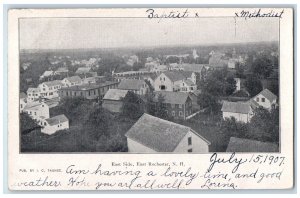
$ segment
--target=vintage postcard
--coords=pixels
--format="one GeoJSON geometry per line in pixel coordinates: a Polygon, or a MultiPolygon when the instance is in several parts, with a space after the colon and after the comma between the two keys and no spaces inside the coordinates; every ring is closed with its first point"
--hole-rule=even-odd
{"type": "Polygon", "coordinates": [[[11,9],[8,14],[8,165],[8,185],[10,190],[172,190],[231,189],[291,189],[294,184],[294,150],[293,61],[293,8],[183,8],[37,9],[11,9]]]}

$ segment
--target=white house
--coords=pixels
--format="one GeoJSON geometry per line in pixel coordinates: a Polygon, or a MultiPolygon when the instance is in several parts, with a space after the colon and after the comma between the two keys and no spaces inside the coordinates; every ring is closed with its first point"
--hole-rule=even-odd
{"type": "Polygon", "coordinates": [[[180,91],[187,92],[192,91],[197,89],[196,82],[196,74],[195,72],[185,71],[168,71],[162,73],[155,79],[154,83],[154,87],[155,91],[180,91]]]}
{"type": "Polygon", "coordinates": [[[198,153],[209,153],[209,148],[210,142],[189,127],[165,120],[152,116],[148,114],[144,114],[127,132],[125,135],[127,138],[128,152],[135,153],[156,153],[160,152],[177,153],[187,153],[191,152],[198,153]]]}
{"type": "Polygon", "coordinates": [[[55,75],[55,72],[51,70],[47,71],[46,71],[40,76],[40,80],[45,79],[43,78],[49,77],[55,75]]]}
{"type": "Polygon", "coordinates": [[[28,88],[27,93],[27,97],[28,101],[26,102],[31,102],[35,101],[39,99],[41,95],[41,89],[39,88],[28,88]]]}
{"type": "Polygon", "coordinates": [[[24,107],[23,111],[27,113],[30,117],[38,122],[39,122],[44,119],[46,119],[50,117],[49,108],[49,106],[43,102],[42,102],[37,101],[29,103],[24,107]]]}
{"type": "Polygon", "coordinates": [[[254,114],[254,109],[258,107],[258,105],[255,101],[251,100],[250,100],[246,102],[239,102],[241,101],[235,102],[224,101],[221,110],[223,114],[223,119],[229,118],[230,119],[232,117],[236,119],[236,121],[247,123],[250,122],[250,121],[254,114]]]}
{"type": "Polygon", "coordinates": [[[81,85],[82,83],[82,79],[78,76],[71,76],[73,77],[68,77],[63,79],[61,82],[63,87],[69,87],[77,85],[81,85]]]}
{"type": "Polygon", "coordinates": [[[64,115],[63,114],[61,115],[56,116],[46,119],[44,119],[41,125],[43,128],[41,130],[42,133],[50,135],[55,133],[56,132],[60,130],[69,129],[69,122],[68,118],[64,115]]]}
{"type": "Polygon", "coordinates": [[[59,97],[58,91],[62,86],[62,84],[60,80],[55,80],[53,81],[44,82],[40,84],[39,84],[38,88],[40,89],[40,96],[43,98],[47,98],[49,99],[59,97]]]}
{"type": "Polygon", "coordinates": [[[23,92],[21,92],[19,96],[20,100],[20,112],[22,112],[25,107],[27,103],[27,95],[23,92]]]}
{"type": "Polygon", "coordinates": [[[125,79],[121,81],[118,86],[118,89],[131,91],[135,93],[135,94],[142,95],[146,94],[147,90],[149,90],[149,88],[147,84],[144,80],[132,79],[125,79]]]}
{"type": "Polygon", "coordinates": [[[278,104],[277,100],[277,96],[267,89],[265,89],[251,99],[255,100],[260,106],[261,106],[265,108],[266,109],[271,110],[271,109],[276,107],[278,104]]]}

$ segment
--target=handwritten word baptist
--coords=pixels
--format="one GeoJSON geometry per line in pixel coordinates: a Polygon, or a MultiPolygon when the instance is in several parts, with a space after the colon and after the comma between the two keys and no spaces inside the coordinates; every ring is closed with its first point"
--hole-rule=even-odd
{"type": "Polygon", "coordinates": [[[239,158],[235,157],[235,153],[232,153],[230,157],[228,159],[220,157],[219,158],[217,153],[215,153],[211,156],[210,161],[211,163],[207,171],[208,172],[209,172],[213,169],[216,164],[233,164],[235,165],[233,169],[232,168],[232,173],[234,173],[239,169],[240,165],[248,161],[246,160],[248,159],[239,158]]]}
{"type": "Polygon", "coordinates": [[[271,12],[263,13],[260,8],[259,10],[253,11],[255,12],[250,12],[246,10],[242,10],[241,12],[236,12],[235,15],[236,17],[240,17],[245,18],[245,20],[248,18],[260,18],[260,17],[262,18],[267,17],[282,18],[282,13],[283,15],[284,11],[283,9],[281,12],[274,12],[273,10],[269,11],[271,12]]]}
{"type": "Polygon", "coordinates": [[[159,19],[158,24],[163,18],[167,19],[170,18],[168,19],[183,18],[187,18],[189,15],[188,9],[187,9],[183,12],[176,11],[172,11],[165,13],[167,12],[158,13],[153,9],[149,9],[145,12],[149,15],[146,16],[150,19],[159,19]]]}

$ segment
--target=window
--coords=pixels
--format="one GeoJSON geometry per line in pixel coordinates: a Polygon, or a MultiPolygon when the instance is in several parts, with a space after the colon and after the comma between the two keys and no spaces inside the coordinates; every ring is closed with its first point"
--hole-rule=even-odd
{"type": "Polygon", "coordinates": [[[175,104],[171,104],[171,107],[174,108],[175,108],[175,104]]]}
{"type": "Polygon", "coordinates": [[[66,93],[66,96],[68,96],[68,90],[66,93]]]}
{"type": "Polygon", "coordinates": [[[265,98],[261,98],[262,102],[265,102],[265,98]]]}
{"type": "Polygon", "coordinates": [[[165,77],[163,78],[164,80],[165,82],[165,77]]]}
{"type": "Polygon", "coordinates": [[[89,97],[91,93],[90,94],[90,90],[88,93],[89,97]]]}
{"type": "Polygon", "coordinates": [[[192,145],[192,137],[188,137],[188,145],[192,145]]]}
{"type": "Polygon", "coordinates": [[[96,90],[94,90],[94,96],[96,94],[96,90]]]}
{"type": "Polygon", "coordinates": [[[182,104],[179,104],[179,108],[182,108],[182,104]]]}
{"type": "Polygon", "coordinates": [[[37,115],[35,111],[34,114],[35,115],[37,115]]]}
{"type": "Polygon", "coordinates": [[[23,105],[21,103],[20,107],[23,108],[23,105]]]}
{"type": "Polygon", "coordinates": [[[259,98],[257,96],[256,101],[259,102],[259,98]]]}
{"type": "Polygon", "coordinates": [[[74,96],[76,96],[76,92],[74,92],[74,96]]]}
{"type": "Polygon", "coordinates": [[[83,94],[84,93],[80,92],[80,95],[83,96],[83,94]]]}
{"type": "Polygon", "coordinates": [[[172,116],[175,116],[175,111],[172,111],[172,116]]]}
{"type": "Polygon", "coordinates": [[[179,111],[179,116],[182,116],[182,111],[179,111]]]}
{"type": "Polygon", "coordinates": [[[192,149],[188,149],[188,152],[192,152],[192,149]]]}

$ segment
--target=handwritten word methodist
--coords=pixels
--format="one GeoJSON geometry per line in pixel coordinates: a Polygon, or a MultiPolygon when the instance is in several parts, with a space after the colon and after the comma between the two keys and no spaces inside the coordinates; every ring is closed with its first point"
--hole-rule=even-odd
{"type": "Polygon", "coordinates": [[[240,17],[245,18],[245,20],[248,18],[264,18],[269,17],[278,18],[282,18],[282,16],[284,12],[284,10],[283,10],[279,12],[275,12],[272,10],[268,12],[264,12],[260,9],[259,9],[252,12],[245,10],[240,11],[242,12],[236,12],[235,15],[236,17],[240,17]]]}

